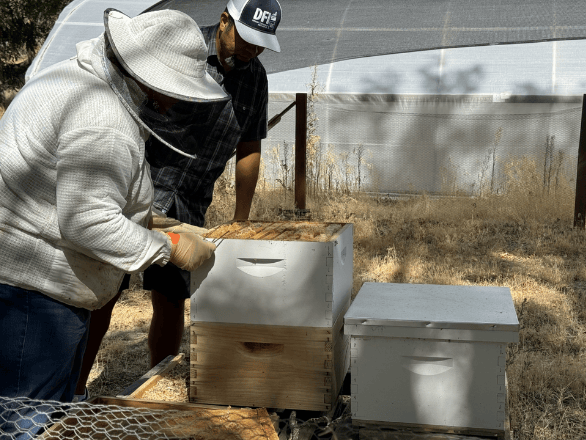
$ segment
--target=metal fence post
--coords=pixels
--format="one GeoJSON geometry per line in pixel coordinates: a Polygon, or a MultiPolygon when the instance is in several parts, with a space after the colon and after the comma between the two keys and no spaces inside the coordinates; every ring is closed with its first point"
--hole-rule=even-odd
{"type": "Polygon", "coordinates": [[[299,210],[305,210],[306,206],[306,155],[307,133],[307,93],[296,93],[296,113],[295,146],[295,208],[299,210]]]}
{"type": "Polygon", "coordinates": [[[586,96],[584,94],[581,121],[578,156],[577,171],[576,183],[575,200],[574,226],[585,230],[586,208],[586,96]]]}

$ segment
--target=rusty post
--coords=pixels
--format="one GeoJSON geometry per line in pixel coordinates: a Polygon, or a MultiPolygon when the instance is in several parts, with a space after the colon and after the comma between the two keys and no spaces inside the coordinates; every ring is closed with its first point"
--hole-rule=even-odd
{"type": "Polygon", "coordinates": [[[298,210],[305,210],[306,206],[306,155],[307,133],[307,93],[296,93],[296,119],[295,142],[295,208],[298,210]]]}
{"type": "Polygon", "coordinates": [[[585,230],[586,206],[586,95],[584,95],[581,119],[581,126],[579,144],[577,170],[575,200],[575,205],[574,226],[585,230]]]}

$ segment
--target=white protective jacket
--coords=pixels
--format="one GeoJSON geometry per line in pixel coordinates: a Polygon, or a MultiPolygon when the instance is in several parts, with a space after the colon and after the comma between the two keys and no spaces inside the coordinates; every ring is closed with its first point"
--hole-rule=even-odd
{"type": "Polygon", "coordinates": [[[103,51],[103,37],[78,44],[78,56],[44,70],[23,87],[0,120],[0,283],[38,291],[63,303],[91,310],[102,307],[117,293],[124,274],[141,271],[154,263],[164,266],[170,258],[171,242],[164,234],[144,229],[150,217],[153,192],[149,166],[145,159],[144,143],[149,134],[141,124],[132,118],[107,83],[100,61],[103,51]]]}

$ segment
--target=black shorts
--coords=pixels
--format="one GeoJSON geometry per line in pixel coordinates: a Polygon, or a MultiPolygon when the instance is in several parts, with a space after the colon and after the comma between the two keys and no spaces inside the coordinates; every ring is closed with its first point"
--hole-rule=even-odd
{"type": "MultiPolygon", "coordinates": [[[[190,272],[181,269],[169,262],[166,266],[152,265],[144,271],[143,282],[143,289],[148,290],[155,290],[170,300],[178,301],[190,298],[190,272]]],[[[181,220],[177,214],[175,204],[173,204],[166,215],[169,217],[181,220]]]]}
{"type": "Polygon", "coordinates": [[[129,289],[130,279],[131,275],[129,274],[125,274],[123,280],[119,289],[120,292],[124,290],[129,289]]]}
{"type": "Polygon", "coordinates": [[[144,290],[155,290],[171,300],[182,300],[190,298],[190,272],[181,269],[170,262],[164,266],[152,265],[144,271],[143,286],[144,290]]]}

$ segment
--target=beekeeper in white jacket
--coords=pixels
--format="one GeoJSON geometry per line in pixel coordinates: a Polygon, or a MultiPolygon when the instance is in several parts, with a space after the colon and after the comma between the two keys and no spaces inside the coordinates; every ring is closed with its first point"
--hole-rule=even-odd
{"type": "Polygon", "coordinates": [[[226,93],[205,71],[207,49],[197,24],[184,13],[167,10],[148,13],[131,18],[111,8],[105,11],[106,32],[98,38],[77,44],[77,57],[60,63],[41,72],[19,92],[0,121],[0,397],[25,397],[71,401],[84,349],[91,310],[100,308],[116,294],[125,273],[140,272],[152,264],[164,265],[169,261],[191,271],[213,254],[214,246],[186,229],[177,228],[178,234],[146,229],[151,213],[153,190],[148,164],[145,160],[144,143],[155,124],[165,124],[165,111],[178,100],[203,103],[227,101],[226,93]]]}

